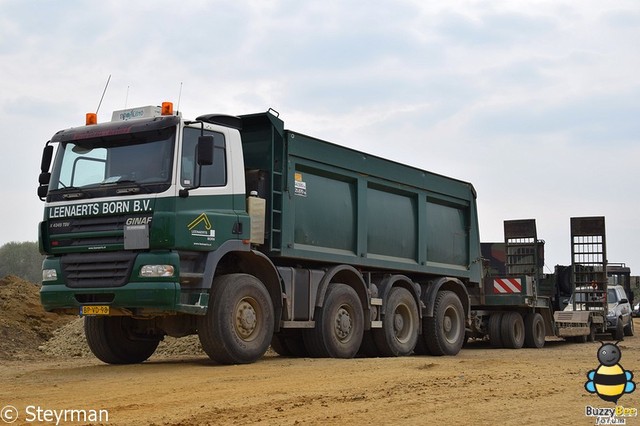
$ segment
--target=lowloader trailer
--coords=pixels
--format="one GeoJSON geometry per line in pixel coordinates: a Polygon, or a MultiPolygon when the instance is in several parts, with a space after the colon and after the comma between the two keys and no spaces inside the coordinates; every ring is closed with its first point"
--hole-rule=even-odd
{"type": "Polygon", "coordinates": [[[570,219],[571,229],[571,251],[572,263],[570,267],[556,266],[554,274],[544,274],[544,240],[538,240],[535,219],[509,220],[504,222],[504,244],[493,243],[483,244],[486,262],[483,292],[471,295],[471,325],[467,332],[467,338],[487,338],[492,346],[516,349],[523,347],[536,348],[544,347],[546,336],[562,337],[569,341],[582,342],[593,341],[598,333],[606,333],[607,302],[605,296],[607,292],[605,222],[604,217],[575,217],[570,219]],[[572,309],[565,309],[565,305],[572,294],[578,294],[587,299],[588,303],[578,304],[573,297],[572,309]]]}
{"type": "Polygon", "coordinates": [[[208,357],[222,364],[250,363],[259,359],[270,345],[282,355],[349,358],[359,353],[397,357],[415,352],[455,356],[463,344],[471,316],[471,299],[482,292],[482,272],[475,191],[472,184],[370,155],[286,129],[275,111],[239,116],[208,114],[187,121],[168,102],[159,107],[143,107],[114,112],[111,122],[98,123],[95,114],[87,114],[87,125],[58,131],[44,147],[38,194],[45,201],[44,216],[39,226],[39,243],[44,259],[41,301],[46,310],[83,315],[86,340],[97,358],[111,364],[139,363],[151,356],[164,336],[197,335],[208,357]]]}

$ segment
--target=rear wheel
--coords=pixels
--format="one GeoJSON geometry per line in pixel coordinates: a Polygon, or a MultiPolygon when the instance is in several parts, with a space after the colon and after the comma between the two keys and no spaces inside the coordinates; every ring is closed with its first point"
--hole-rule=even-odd
{"type": "Polygon", "coordinates": [[[364,315],[361,302],[354,289],[344,284],[331,284],[326,293],[323,307],[316,310],[315,329],[305,330],[304,337],[305,345],[310,355],[316,357],[351,358],[355,356],[360,348],[364,332],[364,315]]]}
{"type": "Polygon", "coordinates": [[[430,353],[437,356],[446,355],[456,355],[460,350],[464,342],[465,330],[465,318],[463,306],[458,297],[453,291],[441,291],[437,294],[434,306],[433,317],[425,317],[423,333],[426,345],[430,353]]]}
{"type": "Polygon", "coordinates": [[[84,317],[84,329],[87,342],[90,349],[97,358],[106,363],[113,364],[130,364],[143,362],[154,353],[160,341],[160,337],[154,336],[146,336],[136,332],[136,320],[130,317],[118,316],[107,317],[84,317]]]}
{"type": "Polygon", "coordinates": [[[597,328],[595,325],[591,324],[590,327],[590,332],[588,336],[587,337],[587,341],[589,342],[593,342],[596,340],[597,328]]]}
{"type": "Polygon", "coordinates": [[[525,335],[524,323],[521,315],[517,312],[508,312],[503,315],[501,322],[501,331],[503,346],[510,349],[519,349],[524,345],[525,335]]]}
{"type": "Polygon", "coordinates": [[[264,354],[269,346],[273,335],[274,325],[273,305],[267,289],[257,278],[246,274],[231,274],[218,277],[214,281],[211,292],[209,305],[206,315],[198,317],[198,334],[203,348],[210,358],[222,364],[241,364],[254,362],[264,354]]]}
{"type": "Polygon", "coordinates": [[[372,329],[373,336],[377,347],[383,356],[402,356],[409,355],[414,349],[418,340],[419,322],[418,306],[412,295],[407,289],[400,287],[393,287],[390,292],[386,302],[386,312],[382,329],[372,329]]]}
{"type": "Polygon", "coordinates": [[[546,333],[544,321],[542,317],[539,313],[528,313],[524,319],[525,335],[524,346],[530,348],[542,348],[545,343],[545,337],[546,333]]]}
{"type": "Polygon", "coordinates": [[[499,312],[491,314],[489,321],[489,339],[491,347],[499,348],[503,347],[501,332],[501,323],[503,314],[499,312]]]}
{"type": "Polygon", "coordinates": [[[308,352],[305,347],[302,338],[302,334],[300,330],[285,330],[273,335],[271,346],[273,350],[281,356],[292,357],[303,357],[308,356],[308,352]]]}

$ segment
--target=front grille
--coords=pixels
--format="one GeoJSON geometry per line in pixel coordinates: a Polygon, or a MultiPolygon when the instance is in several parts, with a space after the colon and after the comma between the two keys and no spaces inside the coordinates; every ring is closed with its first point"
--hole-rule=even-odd
{"type": "Polygon", "coordinates": [[[68,287],[77,288],[121,287],[128,281],[137,253],[133,252],[107,252],[103,253],[66,254],[61,256],[61,261],[63,274],[68,287]]]}
{"type": "Polygon", "coordinates": [[[118,215],[116,216],[70,218],[56,220],[49,221],[49,232],[51,239],[56,241],[56,247],[98,246],[103,245],[124,244],[123,232],[124,224],[126,219],[124,215],[118,215]],[[76,235],[80,233],[86,233],[101,234],[103,235],[80,236],[76,235]]]}

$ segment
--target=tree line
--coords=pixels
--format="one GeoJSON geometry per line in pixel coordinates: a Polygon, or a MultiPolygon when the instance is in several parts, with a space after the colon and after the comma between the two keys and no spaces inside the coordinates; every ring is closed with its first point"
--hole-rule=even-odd
{"type": "Polygon", "coordinates": [[[13,275],[34,283],[40,283],[42,278],[42,274],[41,270],[44,257],[39,251],[37,242],[10,242],[0,246],[0,279],[8,275],[13,275]]]}

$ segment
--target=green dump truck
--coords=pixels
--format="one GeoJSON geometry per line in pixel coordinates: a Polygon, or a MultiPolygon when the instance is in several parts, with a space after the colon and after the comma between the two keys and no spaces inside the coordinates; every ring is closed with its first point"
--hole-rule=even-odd
{"type": "Polygon", "coordinates": [[[98,124],[88,113],[87,125],[58,131],[44,147],[38,194],[45,202],[44,217],[39,226],[39,244],[44,255],[41,300],[45,310],[84,315],[85,334],[91,351],[103,362],[117,364],[142,362],[151,356],[165,335],[180,337],[197,333],[206,353],[215,361],[227,364],[255,362],[270,346],[282,355],[349,358],[361,353],[397,357],[415,352],[454,356],[462,346],[470,315],[470,295],[481,291],[482,269],[474,187],[469,183],[410,167],[287,130],[275,111],[239,116],[208,114],[186,121],[168,102],[159,107],[142,107],[113,112],[112,121],[98,124]]]}

